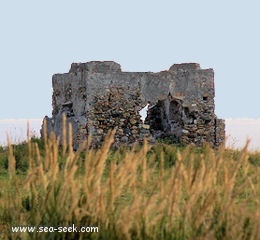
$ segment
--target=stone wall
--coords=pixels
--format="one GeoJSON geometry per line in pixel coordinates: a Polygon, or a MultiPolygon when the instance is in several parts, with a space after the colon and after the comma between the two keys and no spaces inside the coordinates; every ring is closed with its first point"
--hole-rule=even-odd
{"type": "Polygon", "coordinates": [[[48,135],[52,130],[61,137],[62,129],[62,116],[66,114],[67,120],[72,124],[73,132],[73,144],[75,148],[91,133],[93,140],[93,144],[98,147],[109,129],[117,127],[115,139],[115,144],[130,144],[141,141],[144,137],[153,142],[161,138],[169,138],[184,144],[192,143],[199,145],[207,142],[214,146],[218,146],[223,143],[225,136],[225,128],[224,121],[217,118],[214,112],[214,73],[212,69],[201,69],[199,64],[195,63],[181,64],[174,64],[169,70],[157,73],[147,72],[122,72],[120,65],[114,62],[107,61],[103,62],[72,63],[69,73],[53,75],[52,81],[53,91],[52,103],[53,107],[52,117],[45,117],[48,135]],[[141,119],[140,112],[144,107],[148,107],[147,116],[143,123],[141,119]]]}

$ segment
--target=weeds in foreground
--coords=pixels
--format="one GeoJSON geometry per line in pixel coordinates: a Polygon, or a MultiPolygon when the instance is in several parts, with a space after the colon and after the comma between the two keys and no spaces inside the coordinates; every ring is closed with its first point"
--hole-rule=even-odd
{"type": "Polygon", "coordinates": [[[196,151],[191,147],[187,147],[181,150],[173,146],[162,144],[153,147],[144,142],[143,146],[135,146],[131,149],[111,151],[110,147],[113,142],[114,132],[110,131],[107,136],[102,147],[97,150],[90,148],[91,138],[76,152],[72,151],[71,134],[67,143],[63,140],[63,148],[59,151],[59,142],[54,135],[44,141],[44,151],[40,150],[37,141],[28,141],[28,169],[25,175],[17,174],[16,162],[12,146],[9,144],[8,176],[0,181],[1,186],[0,195],[0,239],[175,239],[259,239],[260,233],[260,224],[259,201],[260,192],[259,183],[259,165],[251,165],[246,147],[236,155],[236,159],[230,154],[226,154],[225,149],[214,150],[207,146],[201,151],[196,151]],[[11,226],[72,226],[97,226],[100,230],[95,233],[73,233],[63,232],[41,233],[37,232],[15,233],[11,231],[11,226]]]}

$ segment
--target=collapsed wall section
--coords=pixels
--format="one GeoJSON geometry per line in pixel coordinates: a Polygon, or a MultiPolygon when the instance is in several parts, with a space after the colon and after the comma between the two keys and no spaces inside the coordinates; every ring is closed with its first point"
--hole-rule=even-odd
{"type": "Polygon", "coordinates": [[[157,139],[170,137],[175,141],[185,144],[194,143],[198,145],[208,142],[213,146],[217,146],[223,143],[225,135],[223,121],[217,118],[214,112],[214,73],[212,69],[201,70],[199,64],[194,63],[188,64],[175,64],[169,70],[157,73],[145,72],[122,72],[120,65],[114,62],[92,62],[76,64],[72,64],[69,73],[54,75],[52,80],[53,90],[53,96],[52,100],[53,110],[51,118],[45,117],[47,125],[47,133],[54,131],[58,136],[62,136],[62,116],[65,115],[73,127],[73,142],[75,149],[90,133],[93,138],[93,144],[98,147],[102,142],[108,130],[117,127],[115,139],[115,144],[131,144],[147,138],[152,142],[157,139]],[[147,116],[143,123],[139,113],[146,105],[148,109],[147,116]]]}

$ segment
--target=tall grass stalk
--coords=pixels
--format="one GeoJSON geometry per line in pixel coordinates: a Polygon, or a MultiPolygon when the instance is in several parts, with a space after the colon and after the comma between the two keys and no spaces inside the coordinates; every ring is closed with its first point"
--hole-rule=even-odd
{"type": "Polygon", "coordinates": [[[59,147],[61,141],[52,134],[48,137],[45,131],[44,136],[44,151],[40,151],[38,144],[28,141],[28,154],[29,168],[25,176],[16,173],[14,152],[9,142],[9,178],[1,180],[0,207],[0,239],[177,239],[259,239],[260,230],[259,198],[260,194],[259,183],[259,166],[250,164],[246,145],[236,160],[223,149],[214,150],[207,146],[200,151],[189,146],[184,149],[179,149],[173,146],[162,144],[151,146],[145,140],[141,147],[136,145],[129,149],[111,150],[116,129],[108,133],[103,145],[100,149],[92,149],[90,137],[75,153],[72,147],[71,127],[63,120],[62,148],[59,147]],[[99,233],[41,233],[37,232],[29,233],[11,233],[11,227],[20,225],[27,226],[72,226],[99,226],[99,233]],[[177,160],[173,163],[167,164],[170,160],[169,156],[177,160]]]}

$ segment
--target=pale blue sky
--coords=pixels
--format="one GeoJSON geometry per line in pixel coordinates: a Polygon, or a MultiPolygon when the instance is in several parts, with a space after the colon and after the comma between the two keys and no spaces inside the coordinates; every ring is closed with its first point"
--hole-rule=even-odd
{"type": "Polygon", "coordinates": [[[113,1],[48,0],[40,1],[30,0],[16,1],[9,0],[0,2],[0,24],[1,28],[0,49],[1,86],[0,99],[1,106],[0,119],[7,118],[40,118],[51,114],[51,96],[52,92],[51,81],[52,74],[57,73],[68,72],[71,62],[85,62],[95,60],[113,60],[121,64],[123,71],[158,71],[168,69],[173,63],[190,62],[199,62],[202,68],[214,68],[215,72],[216,102],[216,112],[219,117],[226,118],[230,117],[235,118],[239,117],[260,118],[260,110],[259,106],[260,98],[259,60],[260,52],[260,1],[256,0],[239,1],[227,0],[212,1],[208,0],[156,1],[149,0],[113,1]]]}

